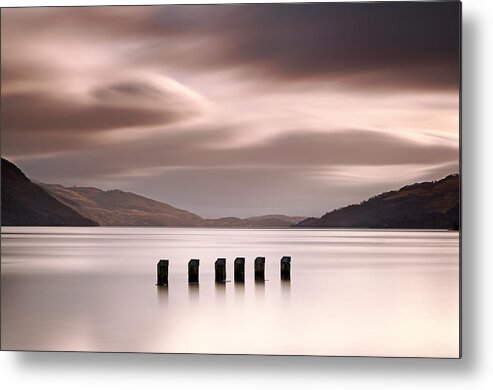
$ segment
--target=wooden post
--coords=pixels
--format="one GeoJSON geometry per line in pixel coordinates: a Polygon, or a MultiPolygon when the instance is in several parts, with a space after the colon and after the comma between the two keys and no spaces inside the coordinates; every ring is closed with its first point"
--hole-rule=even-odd
{"type": "Polygon", "coordinates": [[[255,281],[258,282],[264,282],[265,280],[265,257],[257,257],[255,260],[254,264],[255,274],[255,281]]]}
{"type": "Polygon", "coordinates": [[[199,259],[191,259],[188,264],[188,282],[191,283],[199,283],[199,259]]]}
{"type": "Polygon", "coordinates": [[[243,257],[237,257],[234,262],[234,279],[235,283],[244,283],[245,279],[245,258],[243,257]]]}
{"type": "Polygon", "coordinates": [[[167,260],[161,259],[157,264],[157,285],[160,286],[168,286],[168,270],[169,260],[167,260]]]}
{"type": "Polygon", "coordinates": [[[218,283],[224,283],[226,280],[226,259],[224,258],[218,258],[215,263],[215,282],[218,283]]]}
{"type": "Polygon", "coordinates": [[[290,280],[291,261],[291,257],[289,256],[283,256],[280,263],[281,275],[281,280],[286,280],[286,281],[290,280]]]}

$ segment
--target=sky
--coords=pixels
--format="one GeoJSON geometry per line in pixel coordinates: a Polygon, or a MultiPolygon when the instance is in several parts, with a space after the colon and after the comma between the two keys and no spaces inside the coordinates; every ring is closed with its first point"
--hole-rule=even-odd
{"type": "Polygon", "coordinates": [[[43,182],[131,191],[209,217],[236,216],[242,217],[276,213],[301,216],[320,216],[326,212],[414,182],[440,179],[459,170],[460,3],[456,2],[425,2],[393,3],[367,3],[199,5],[1,9],[1,153],[32,178],[43,182]]]}

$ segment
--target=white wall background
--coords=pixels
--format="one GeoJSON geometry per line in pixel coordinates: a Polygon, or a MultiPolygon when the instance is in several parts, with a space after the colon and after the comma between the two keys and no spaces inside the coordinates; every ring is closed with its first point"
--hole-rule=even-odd
{"type": "MultiPolygon", "coordinates": [[[[463,0],[463,161],[463,356],[462,360],[289,357],[245,356],[163,355],[82,353],[40,353],[0,352],[0,383],[3,389],[100,389],[140,389],[225,388],[248,389],[265,387],[295,389],[321,388],[368,389],[474,389],[493,388],[493,279],[493,216],[492,212],[493,196],[493,150],[493,97],[491,93],[493,73],[493,2],[489,0],[463,0]]],[[[35,1],[13,0],[0,0],[0,6],[43,5],[140,4],[162,4],[166,1],[42,0],[35,1]]],[[[200,3],[208,1],[169,1],[169,3],[200,3]]]]}

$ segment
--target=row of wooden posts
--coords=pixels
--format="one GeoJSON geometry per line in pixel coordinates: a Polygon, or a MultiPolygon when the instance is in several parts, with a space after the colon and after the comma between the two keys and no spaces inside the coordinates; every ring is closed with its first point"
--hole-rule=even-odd
{"type": "MultiPolygon", "coordinates": [[[[168,274],[169,260],[163,259],[157,263],[157,286],[168,286],[168,274]]],[[[245,257],[237,257],[234,262],[234,281],[237,283],[244,283],[245,279],[245,257]]],[[[215,283],[222,283],[226,282],[226,258],[218,258],[215,263],[215,283]]],[[[256,282],[265,282],[265,257],[257,257],[254,262],[254,277],[256,282]]],[[[191,259],[188,264],[188,283],[193,284],[199,283],[199,259],[191,259]]],[[[281,280],[290,280],[291,262],[291,256],[282,256],[280,263],[281,280]]]]}

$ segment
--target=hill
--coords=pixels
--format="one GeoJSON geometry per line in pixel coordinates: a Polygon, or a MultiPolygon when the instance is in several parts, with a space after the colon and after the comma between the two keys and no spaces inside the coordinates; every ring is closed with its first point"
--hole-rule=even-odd
{"type": "Polygon", "coordinates": [[[1,226],[93,226],[98,224],[94,221],[81,215],[69,207],[63,204],[46,192],[43,188],[29,180],[19,168],[7,160],[2,158],[1,163],[1,226]]]}
{"type": "Polygon", "coordinates": [[[273,215],[265,215],[241,219],[236,217],[227,217],[215,219],[209,219],[205,220],[205,225],[211,227],[235,227],[254,228],[289,227],[305,219],[305,217],[294,217],[278,214],[273,215]]]}
{"type": "Polygon", "coordinates": [[[199,216],[190,212],[173,207],[168,204],[157,201],[129,192],[118,190],[105,191],[92,187],[66,187],[59,185],[41,184],[46,190],[60,201],[85,216],[96,221],[102,226],[199,226],[203,224],[203,219],[199,216]]]}
{"type": "Polygon", "coordinates": [[[298,227],[331,227],[354,228],[409,228],[432,229],[458,229],[460,213],[459,199],[460,191],[460,179],[457,173],[437,181],[412,184],[395,191],[386,192],[371,198],[358,204],[352,205],[331,211],[319,218],[307,218],[294,226],[298,227]]]}
{"type": "Polygon", "coordinates": [[[205,219],[191,212],[174,207],[168,204],[144,197],[134,193],[117,190],[106,191],[92,187],[66,187],[56,184],[48,184],[38,183],[48,192],[62,203],[103,226],[148,226],[217,227],[288,227],[306,218],[304,217],[293,217],[281,215],[269,215],[242,219],[235,217],[227,217],[215,219],[205,219]]]}

